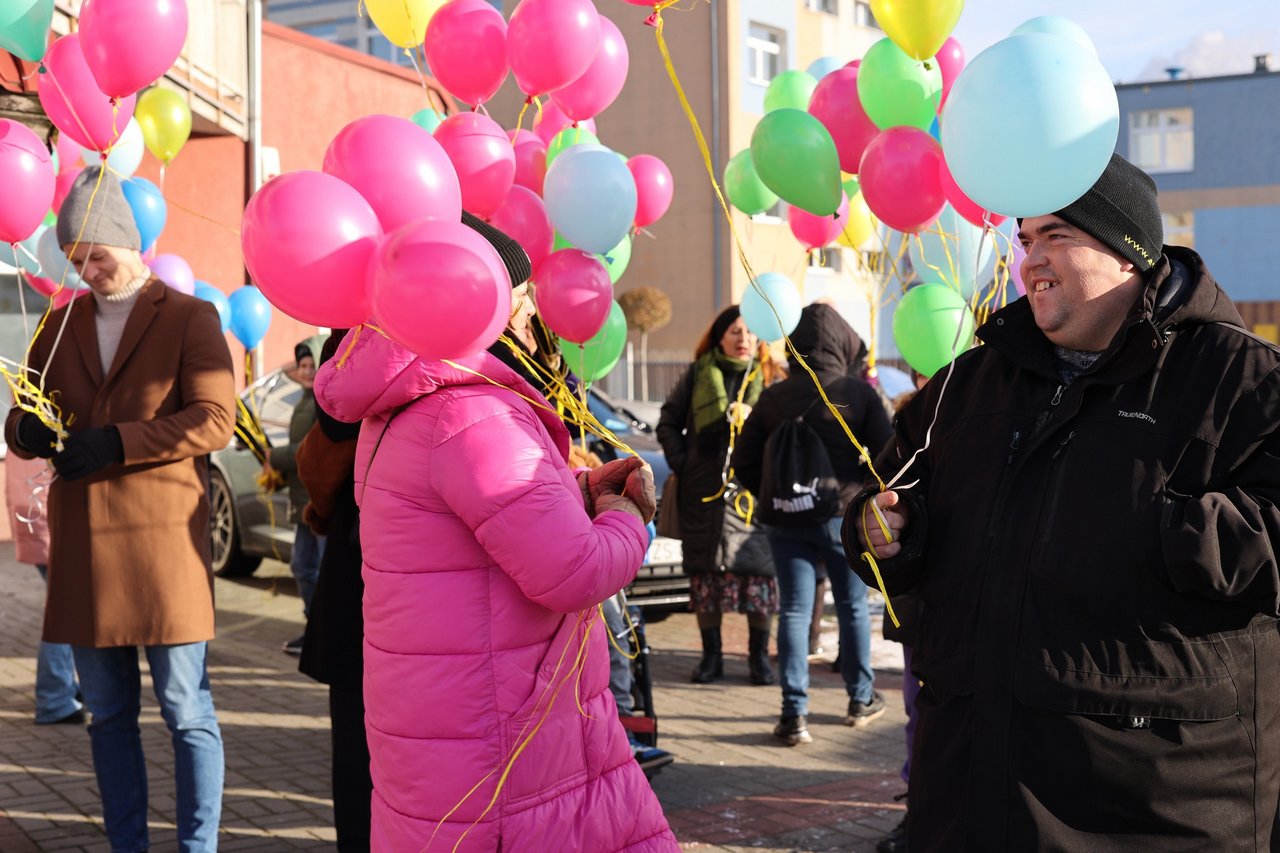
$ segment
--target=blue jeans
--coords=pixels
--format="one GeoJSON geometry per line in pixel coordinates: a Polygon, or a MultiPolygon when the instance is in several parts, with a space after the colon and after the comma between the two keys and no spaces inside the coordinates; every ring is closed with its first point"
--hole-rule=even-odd
{"type": "MultiPolygon", "coordinates": [[[[71,715],[82,707],[76,696],[78,690],[73,655],[69,644],[41,642],[39,646],[35,688],[35,721],[41,724],[52,723],[71,715]]],[[[47,576],[47,566],[36,565],[43,579],[47,576]]]]}
{"type": "MultiPolygon", "coordinates": [[[[106,831],[114,853],[132,853],[148,849],[147,806],[147,778],[139,726],[141,679],[136,647],[93,648],[73,646],[86,706],[93,713],[89,731],[95,771],[102,800],[106,831]]],[[[203,853],[216,850],[224,776],[223,744],[213,705],[206,666],[207,642],[144,647],[161,713],[172,736],[175,754],[177,828],[181,853],[203,853]]]]}
{"type": "Polygon", "coordinates": [[[632,694],[633,678],[630,659],[619,648],[628,649],[630,641],[626,623],[615,595],[603,601],[604,628],[613,635],[612,639],[607,638],[610,661],[610,679],[609,686],[620,714],[629,715],[634,712],[634,699],[632,694]]]}
{"type": "Polygon", "coordinates": [[[290,569],[297,583],[300,596],[303,601],[304,617],[309,616],[311,604],[318,581],[320,564],[325,546],[325,537],[318,536],[311,531],[310,527],[304,524],[296,524],[295,535],[291,557],[290,569]]]}
{"type": "Polygon", "coordinates": [[[780,601],[777,647],[781,674],[783,716],[807,715],[809,677],[808,654],[809,630],[813,615],[818,561],[824,562],[831,585],[838,618],[842,674],[850,700],[866,703],[872,699],[874,675],[870,662],[870,623],[866,586],[849,568],[840,537],[841,517],[835,517],[822,526],[800,528],[766,527],[775,565],[780,601]]]}

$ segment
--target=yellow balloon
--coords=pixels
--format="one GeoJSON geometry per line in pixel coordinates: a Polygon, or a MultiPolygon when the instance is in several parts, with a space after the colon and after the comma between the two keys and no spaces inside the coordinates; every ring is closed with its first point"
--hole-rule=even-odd
{"type": "Polygon", "coordinates": [[[365,0],[365,5],[374,24],[389,41],[402,48],[411,48],[423,43],[427,26],[434,13],[448,1],[446,0],[365,0]]]}
{"type": "Polygon", "coordinates": [[[877,222],[867,205],[860,191],[849,198],[848,217],[845,227],[837,238],[838,242],[845,247],[857,250],[861,249],[874,236],[877,222]]]}
{"type": "Polygon", "coordinates": [[[174,159],[190,137],[192,126],[192,116],[186,97],[171,89],[154,87],[141,95],[137,101],[135,112],[146,146],[155,157],[167,165],[174,159]]]}
{"type": "Polygon", "coordinates": [[[954,29],[963,9],[964,0],[869,0],[876,21],[885,34],[908,55],[922,62],[934,56],[954,29]]]}

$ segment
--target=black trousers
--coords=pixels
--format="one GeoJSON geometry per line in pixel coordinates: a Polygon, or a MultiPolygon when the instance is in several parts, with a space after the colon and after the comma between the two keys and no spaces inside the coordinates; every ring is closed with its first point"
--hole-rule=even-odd
{"type": "Polygon", "coordinates": [[[370,772],[370,759],[365,728],[362,686],[358,682],[353,686],[330,686],[330,701],[332,748],[332,789],[338,850],[342,853],[367,853],[370,849],[370,833],[372,782],[370,772]]]}

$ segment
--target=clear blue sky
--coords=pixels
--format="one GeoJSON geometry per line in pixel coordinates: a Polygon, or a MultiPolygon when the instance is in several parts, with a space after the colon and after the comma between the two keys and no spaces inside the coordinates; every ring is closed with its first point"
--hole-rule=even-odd
{"type": "Polygon", "coordinates": [[[991,0],[968,0],[953,35],[963,45],[968,59],[1005,36],[1022,21],[1041,15],[1058,15],[1073,20],[1088,32],[1097,48],[1100,59],[1117,83],[1164,78],[1163,68],[1171,65],[1184,66],[1190,75],[1199,77],[1252,72],[1255,53],[1272,53],[1271,69],[1280,69],[1280,0],[1161,0],[1149,3],[1130,0],[1076,0],[1072,3],[1026,0],[995,2],[991,0]]]}

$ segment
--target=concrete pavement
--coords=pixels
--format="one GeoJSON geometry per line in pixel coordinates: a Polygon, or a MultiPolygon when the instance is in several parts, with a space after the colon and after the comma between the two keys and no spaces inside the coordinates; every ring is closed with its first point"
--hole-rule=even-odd
{"type": "MultiPolygon", "coordinates": [[[[905,788],[897,774],[903,758],[900,659],[896,645],[875,643],[879,685],[890,711],[862,730],[842,726],[846,700],[841,681],[823,661],[812,666],[811,745],[786,748],[769,734],[778,714],[779,690],[747,683],[745,617],[725,620],[726,679],[715,685],[692,685],[687,676],[698,656],[698,633],[692,615],[680,614],[648,627],[661,745],[678,757],[652,781],[683,849],[705,851],[866,851],[901,818],[903,806],[892,799],[905,788]]],[[[296,672],[296,660],[281,653],[280,644],[301,632],[301,607],[286,565],[268,561],[251,580],[217,580],[218,638],[210,647],[210,673],[225,742],[227,768],[220,850],[229,851],[333,850],[332,810],[329,795],[327,689],[296,672]]],[[[35,569],[15,562],[11,543],[0,544],[0,851],[107,851],[85,727],[33,725],[33,687],[43,588],[35,569]]],[[[149,766],[152,850],[175,850],[172,750],[149,687],[143,695],[142,733],[149,766]]]]}

